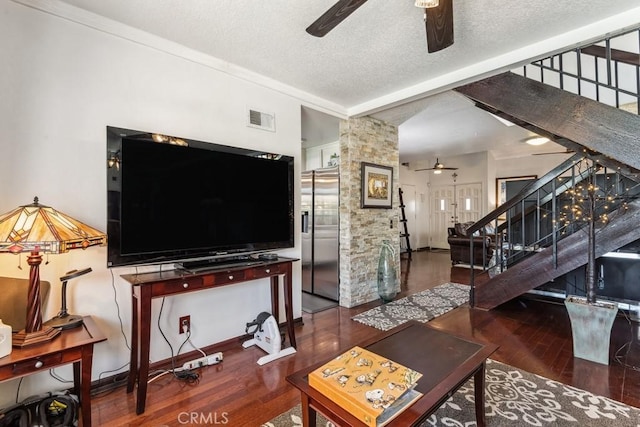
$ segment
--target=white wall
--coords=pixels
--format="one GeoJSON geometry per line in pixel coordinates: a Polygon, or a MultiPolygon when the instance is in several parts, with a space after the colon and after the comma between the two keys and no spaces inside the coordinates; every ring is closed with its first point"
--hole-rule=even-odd
{"type": "MultiPolygon", "coordinates": [[[[193,62],[12,2],[4,1],[0,3],[0,50],[2,57],[0,88],[0,145],[2,165],[0,169],[0,213],[31,202],[33,197],[94,227],[106,231],[106,125],[179,136],[192,139],[266,150],[294,156],[296,176],[300,173],[300,102],[295,99],[193,62]],[[270,132],[246,127],[246,106],[275,113],[277,132],[270,132]]],[[[46,320],[59,310],[60,276],[70,269],[91,267],[93,272],[69,284],[69,308],[72,313],[92,315],[109,339],[97,345],[94,354],[93,379],[102,372],[126,366],[129,356],[120,328],[119,315],[129,342],[130,320],[130,286],[119,278],[121,274],[136,272],[133,268],[106,269],[106,248],[92,248],[49,257],[49,264],[40,267],[41,279],[52,282],[52,295],[43,313],[46,320]]],[[[191,314],[193,343],[204,346],[244,334],[245,322],[271,307],[268,279],[166,299],[160,324],[176,351],[183,339],[177,333],[178,317],[191,314]]],[[[20,389],[20,399],[39,392],[68,387],[43,374],[25,378],[20,389]]],[[[20,271],[18,257],[0,254],[0,275],[27,278],[28,272],[24,255],[20,271]]],[[[153,321],[151,359],[155,361],[169,357],[170,352],[153,321]]],[[[0,384],[0,406],[14,402],[18,381],[0,384]]],[[[294,317],[300,317],[300,263],[294,263],[294,317]]],[[[280,254],[299,258],[299,244],[296,240],[296,247],[280,254]]],[[[72,378],[71,367],[55,369],[63,378],[72,378]]],[[[154,301],[153,318],[158,318],[160,301],[154,301]]],[[[299,178],[295,198],[299,200],[299,178]]]]}
{"type": "Polygon", "coordinates": [[[541,177],[572,155],[564,154],[551,154],[547,155],[528,156],[516,159],[505,159],[495,160],[496,174],[495,178],[499,178],[523,176],[534,175],[541,177]]]}
{"type": "MultiPolygon", "coordinates": [[[[310,147],[302,150],[302,171],[308,171],[321,168],[325,168],[330,166],[331,156],[338,155],[339,157],[340,149],[339,141],[310,147]]],[[[339,163],[339,160],[335,161],[339,163]]]]}

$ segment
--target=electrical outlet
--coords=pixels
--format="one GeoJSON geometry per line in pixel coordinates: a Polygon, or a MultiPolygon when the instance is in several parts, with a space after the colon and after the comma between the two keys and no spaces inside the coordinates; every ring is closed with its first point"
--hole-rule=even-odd
{"type": "Polygon", "coordinates": [[[186,315],[188,316],[183,316],[179,318],[179,334],[182,334],[186,332],[190,332],[190,315],[186,315]],[[184,328],[186,325],[186,331],[184,328]]]}

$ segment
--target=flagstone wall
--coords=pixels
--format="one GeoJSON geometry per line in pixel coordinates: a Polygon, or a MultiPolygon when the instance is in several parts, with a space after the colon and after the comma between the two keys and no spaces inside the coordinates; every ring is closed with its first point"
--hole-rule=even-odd
{"type": "Polygon", "coordinates": [[[398,175],[399,171],[398,130],[396,126],[368,117],[343,120],[340,125],[340,306],[352,307],[378,299],[377,288],[377,264],[382,241],[388,239],[396,249],[396,267],[398,278],[398,291],[400,286],[399,223],[398,175]],[[392,197],[392,209],[370,208],[361,208],[361,167],[362,161],[393,168],[392,197]]]}

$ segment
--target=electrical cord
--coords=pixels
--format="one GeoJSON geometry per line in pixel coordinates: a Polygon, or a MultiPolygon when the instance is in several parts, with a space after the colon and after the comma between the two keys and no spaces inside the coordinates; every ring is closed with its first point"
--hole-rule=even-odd
{"type": "Polygon", "coordinates": [[[67,380],[63,378],[56,373],[54,368],[50,369],[49,370],[49,375],[53,378],[62,383],[73,383],[73,381],[71,380],[67,380]]]}
{"type": "Polygon", "coordinates": [[[123,321],[120,312],[120,307],[117,298],[117,290],[115,286],[115,280],[112,269],[110,269],[111,277],[111,283],[113,291],[114,297],[114,302],[116,306],[117,314],[117,316],[119,320],[120,330],[125,342],[126,347],[130,350],[131,350],[127,337],[124,331],[123,321]]]}
{"type": "MultiPolygon", "coordinates": [[[[168,374],[172,374],[176,375],[178,373],[184,373],[185,376],[188,372],[189,378],[187,379],[192,379],[190,375],[195,375],[195,380],[198,380],[198,375],[191,370],[180,367],[175,367],[175,364],[173,364],[174,367],[170,370],[160,370],[150,373],[150,379],[148,380],[148,384],[168,374]]],[[[207,354],[199,348],[194,345],[191,340],[191,332],[186,325],[183,325],[182,329],[187,335],[186,339],[182,342],[177,352],[176,356],[178,356],[184,346],[187,342],[196,350],[200,352],[205,358],[207,354]]],[[[174,359],[172,355],[172,363],[174,359]]],[[[169,344],[169,345],[171,349],[171,345],[169,344]]],[[[184,374],[180,374],[178,376],[182,375],[184,374]]]]}
{"type": "MultiPolygon", "coordinates": [[[[126,363],[119,367],[114,369],[100,372],[98,376],[98,378],[97,387],[102,386],[102,382],[103,378],[101,377],[105,374],[116,373],[122,373],[121,370],[125,368],[129,365],[129,362],[126,362],[126,363]]],[[[112,380],[111,382],[115,384],[122,380],[117,380],[117,375],[115,375],[112,380]]],[[[104,392],[108,391],[110,390],[104,390],[106,391],[104,392]]]]}
{"type": "Polygon", "coordinates": [[[172,371],[168,370],[164,371],[162,371],[153,377],[152,377],[146,382],[149,384],[167,374],[173,373],[172,371]]]}
{"type": "Polygon", "coordinates": [[[187,329],[187,328],[184,324],[182,328],[182,329],[184,333],[188,334],[187,335],[185,340],[183,341],[178,349],[176,356],[179,356],[180,353],[185,344],[190,341],[190,339],[191,331],[187,329]]]}
{"type": "Polygon", "coordinates": [[[640,367],[633,365],[627,364],[626,361],[632,346],[633,340],[633,325],[630,319],[625,311],[622,312],[629,325],[630,335],[630,340],[626,343],[621,346],[616,352],[614,356],[614,360],[619,364],[625,368],[631,369],[635,371],[640,371],[640,367]],[[626,351],[623,356],[620,353],[626,346],[626,351]]]}
{"type": "MultiPolygon", "coordinates": [[[[113,269],[109,269],[111,276],[111,285],[113,292],[113,298],[116,308],[116,313],[118,318],[120,329],[121,335],[122,335],[127,349],[131,350],[128,340],[127,336],[124,330],[124,323],[122,319],[120,307],[117,296],[117,289],[115,285],[115,279],[113,269]]],[[[98,387],[102,385],[103,375],[113,373],[118,373],[129,365],[129,362],[127,362],[120,367],[110,370],[103,371],[99,373],[98,378],[97,385],[98,387]]],[[[71,382],[69,381],[63,380],[50,370],[50,375],[54,378],[64,383],[71,382]]],[[[117,382],[115,378],[113,382],[117,382]]],[[[137,266],[136,271],[137,273],[137,266]]]]}
{"type": "MultiPolygon", "coordinates": [[[[190,330],[184,330],[187,334],[187,336],[178,349],[178,353],[174,357],[173,348],[161,328],[160,321],[164,305],[165,299],[163,298],[158,321],[158,328],[161,334],[169,346],[171,354],[172,369],[157,371],[150,373],[150,376],[155,375],[147,381],[149,383],[167,374],[172,373],[177,379],[185,381],[189,383],[196,383],[199,379],[198,374],[189,370],[185,370],[184,368],[175,366],[175,357],[180,354],[183,347],[187,342],[196,350],[206,357],[206,353],[194,345],[190,339],[191,335],[190,330]]],[[[117,289],[115,285],[115,279],[112,268],[110,269],[111,279],[111,283],[116,311],[119,322],[121,335],[122,335],[127,349],[131,350],[127,336],[124,330],[124,323],[122,319],[120,308],[117,297],[117,289]]],[[[103,375],[113,373],[117,373],[128,366],[131,363],[127,362],[120,367],[110,370],[102,371],[98,376],[97,386],[102,385],[103,375]]],[[[64,379],[56,373],[54,369],[49,369],[49,375],[61,383],[72,383],[73,381],[64,379]]],[[[24,378],[20,378],[16,392],[16,404],[19,400],[20,388],[24,378]]],[[[138,270],[136,266],[135,270],[137,275],[138,270]]],[[[159,269],[162,270],[162,265],[159,269]]]]}
{"type": "Polygon", "coordinates": [[[193,348],[202,354],[203,357],[207,357],[207,354],[201,349],[195,346],[192,342],[189,335],[187,338],[187,340],[192,347],[193,348]]]}
{"type": "MultiPolygon", "coordinates": [[[[174,357],[173,348],[164,333],[160,325],[160,320],[164,305],[165,299],[163,298],[158,321],[158,328],[165,341],[169,346],[171,353],[171,357],[172,369],[168,370],[158,371],[150,374],[155,376],[148,380],[149,383],[167,374],[172,373],[177,379],[185,381],[189,383],[196,383],[199,379],[199,375],[189,370],[185,370],[184,368],[175,366],[175,358],[180,352],[184,345],[188,342],[193,348],[197,350],[206,358],[206,353],[195,346],[190,340],[191,332],[186,330],[187,336],[178,349],[178,352],[174,357]]],[[[117,315],[119,322],[121,333],[125,342],[127,349],[131,350],[124,328],[124,323],[121,316],[120,306],[117,297],[117,290],[115,284],[115,279],[112,268],[110,269],[111,279],[111,283],[117,315]]],[[[103,375],[113,373],[118,373],[130,364],[127,362],[119,367],[114,369],[100,372],[98,376],[98,386],[101,385],[103,375]]],[[[49,373],[51,377],[62,383],[72,383],[73,381],[64,379],[55,372],[54,369],[50,369],[49,373]]],[[[16,392],[16,403],[18,402],[20,390],[23,378],[20,378],[16,392]]],[[[136,266],[136,275],[138,270],[136,266]]]]}
{"type": "MultiPolygon", "coordinates": [[[[125,342],[127,349],[131,350],[127,337],[124,331],[124,323],[121,316],[120,308],[117,297],[117,290],[115,284],[115,279],[112,268],[110,269],[111,279],[111,283],[118,320],[119,320],[120,330],[125,342]]],[[[100,372],[98,379],[98,386],[102,385],[101,384],[102,378],[103,375],[115,372],[118,372],[128,366],[130,362],[126,362],[125,364],[115,369],[100,372]]],[[[73,381],[64,379],[57,374],[54,369],[50,369],[49,373],[51,377],[62,383],[72,383],[73,381]]]]}
{"type": "Polygon", "coordinates": [[[21,377],[19,380],[18,385],[16,391],[16,398],[15,403],[19,403],[19,395],[21,386],[23,381],[25,377],[21,377]]]}
{"type": "Polygon", "coordinates": [[[203,357],[207,357],[206,353],[202,350],[194,345],[192,341],[191,340],[191,330],[185,325],[182,326],[183,333],[187,333],[186,338],[180,346],[177,353],[177,357],[179,355],[183,347],[187,342],[191,345],[193,349],[201,353],[203,357]]]}
{"type": "MultiPolygon", "coordinates": [[[[190,384],[197,383],[199,380],[199,376],[197,373],[190,370],[184,370],[178,369],[175,365],[175,357],[173,348],[171,344],[164,333],[161,327],[160,322],[166,298],[163,297],[158,317],[157,324],[159,330],[163,338],[169,347],[171,354],[171,364],[172,368],[169,372],[173,373],[174,377],[178,379],[186,382],[190,384]]],[[[180,347],[181,348],[187,341],[186,339],[180,347]]],[[[152,381],[156,379],[153,377],[152,381]]]]}

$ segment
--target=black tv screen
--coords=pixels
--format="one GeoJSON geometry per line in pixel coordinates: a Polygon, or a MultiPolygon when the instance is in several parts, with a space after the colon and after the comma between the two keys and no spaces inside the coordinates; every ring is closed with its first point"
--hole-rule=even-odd
{"type": "Polygon", "coordinates": [[[137,265],[223,257],[293,247],[294,212],[293,197],[293,157],[138,131],[107,127],[108,225],[108,266],[137,265]]]}

